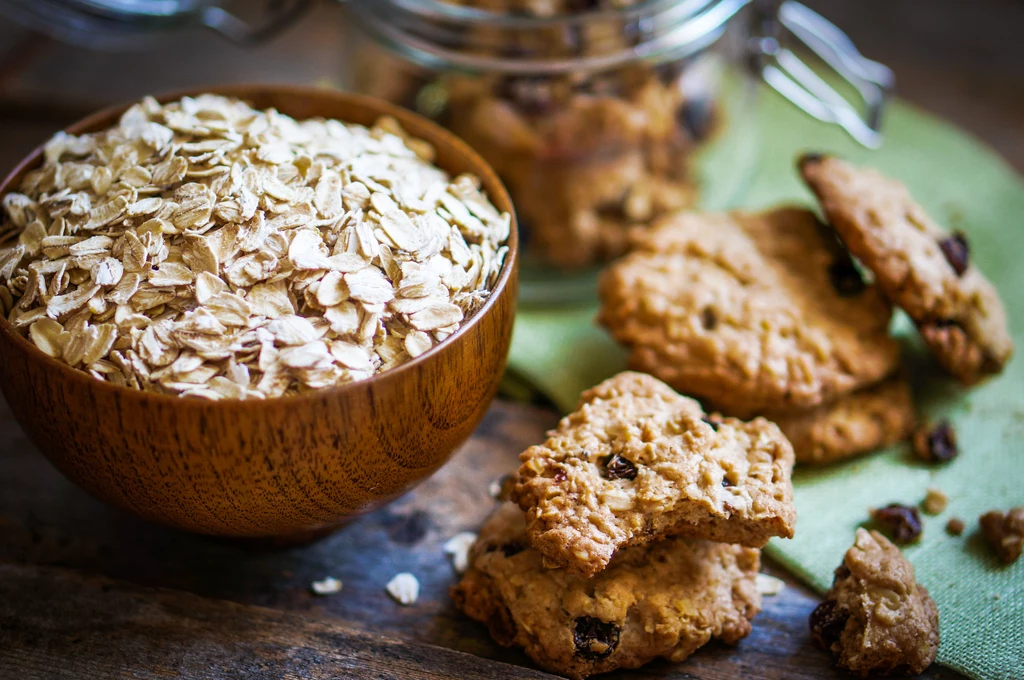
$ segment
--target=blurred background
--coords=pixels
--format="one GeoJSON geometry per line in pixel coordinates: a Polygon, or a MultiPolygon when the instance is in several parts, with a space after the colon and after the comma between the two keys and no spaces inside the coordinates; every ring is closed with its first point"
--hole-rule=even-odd
{"type": "MultiPolygon", "coordinates": [[[[6,19],[0,23],[0,167],[7,168],[58,128],[103,105],[153,92],[203,84],[252,81],[340,84],[344,54],[341,4],[334,0],[316,1],[296,23],[265,44],[252,47],[235,45],[208,29],[182,30],[128,54],[98,52],[59,43],[6,19]]],[[[1024,170],[1024,46],[1019,33],[1024,24],[1024,1],[1009,0],[805,0],[807,4],[846,30],[866,56],[882,61],[895,69],[900,96],[959,124],[988,142],[1019,170],[1024,170]]],[[[262,3],[246,0],[249,9],[262,3]]]]}

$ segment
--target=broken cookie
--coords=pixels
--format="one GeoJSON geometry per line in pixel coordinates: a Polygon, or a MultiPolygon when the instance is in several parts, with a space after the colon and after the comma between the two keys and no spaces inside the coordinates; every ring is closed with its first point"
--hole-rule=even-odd
{"type": "Polygon", "coordinates": [[[896,546],[879,533],[858,529],[854,545],[846,553],[843,563],[836,570],[833,585],[810,617],[811,635],[816,644],[832,653],[839,667],[864,676],[875,673],[903,672],[914,675],[922,673],[934,660],[939,644],[939,622],[937,609],[927,590],[916,582],[913,567],[896,546]]]}
{"type": "Polygon", "coordinates": [[[532,447],[520,455],[521,465],[512,498],[527,514],[527,537],[548,563],[590,576],[604,569],[620,548],[648,543],[668,534],[762,547],[773,536],[792,537],[795,521],[790,475],[793,463],[792,448],[777,426],[760,417],[749,422],[707,415],[696,401],[680,395],[652,376],[625,372],[584,393],[577,410],[563,419],[544,444],[532,447]]]}

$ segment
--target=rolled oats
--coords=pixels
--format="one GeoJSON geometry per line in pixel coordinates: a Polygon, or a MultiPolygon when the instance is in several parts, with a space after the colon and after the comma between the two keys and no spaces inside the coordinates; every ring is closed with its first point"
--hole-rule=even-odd
{"type": "Polygon", "coordinates": [[[482,195],[477,177],[450,177],[431,164],[435,152],[428,143],[410,138],[393,119],[382,117],[372,128],[319,119],[298,121],[272,110],[257,111],[240,101],[204,94],[163,105],[148,97],[128,110],[112,129],[78,136],[59,133],[44,148],[45,165],[27,174],[18,190],[2,197],[4,219],[0,224],[0,311],[44,352],[103,380],[144,390],[214,399],[280,396],[362,379],[421,355],[455,331],[486,300],[506,257],[510,220],[482,195]]]}
{"type": "Polygon", "coordinates": [[[386,591],[394,600],[403,606],[410,606],[416,603],[418,599],[420,585],[418,579],[412,574],[407,572],[403,572],[395,575],[386,586],[386,591]]]}

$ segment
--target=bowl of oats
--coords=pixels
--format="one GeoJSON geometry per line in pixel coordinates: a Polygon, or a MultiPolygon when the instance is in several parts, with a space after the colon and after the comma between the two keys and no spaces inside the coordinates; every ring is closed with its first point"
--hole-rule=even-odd
{"type": "Polygon", "coordinates": [[[281,537],[326,530],[393,499],[436,470],[478,425],[495,393],[508,353],[517,292],[517,239],[511,200],[490,167],[454,135],[411,112],[372,98],[313,88],[278,86],[236,86],[146,99],[95,114],[57,134],[16,168],[0,187],[0,387],[29,438],[65,475],[99,498],[146,518],[193,532],[240,537],[281,537]]]}

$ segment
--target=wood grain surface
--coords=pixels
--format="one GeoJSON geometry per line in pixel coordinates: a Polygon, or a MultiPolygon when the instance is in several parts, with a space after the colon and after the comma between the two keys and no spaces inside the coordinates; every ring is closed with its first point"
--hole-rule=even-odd
{"type": "MultiPolygon", "coordinates": [[[[172,588],[219,601],[210,608],[227,607],[221,600],[288,611],[316,621],[466,653],[517,666],[535,668],[521,652],[496,646],[483,628],[452,607],[446,591],[457,579],[442,544],[457,532],[475,529],[494,506],[487,487],[516,466],[518,452],[538,441],[557,419],[548,409],[496,402],[469,443],[437,474],[392,505],[361,518],[323,540],[306,546],[279,548],[272,543],[208,538],[154,526],[97,502],[59,475],[35,450],[13,422],[9,410],[0,407],[0,563],[62,568],[119,579],[102,594],[89,589],[94,615],[102,621],[109,609],[104,599],[125,591],[146,598],[136,586],[172,588]],[[421,583],[420,601],[413,607],[399,607],[383,590],[393,575],[404,570],[415,574],[421,583]],[[344,583],[341,593],[321,598],[310,593],[310,583],[328,575],[344,583]]],[[[787,576],[789,585],[780,595],[765,599],[763,612],[754,620],[754,633],[735,648],[713,643],[677,667],[661,661],[639,670],[608,675],[612,678],[702,678],[706,680],[803,680],[847,677],[833,670],[828,656],[810,644],[806,621],[818,599],[787,576]]],[[[0,617],[0,649],[14,645],[22,668],[52,668],[55,651],[29,600],[22,599],[0,617]],[[32,623],[40,632],[33,642],[13,633],[32,623]]],[[[163,659],[192,649],[182,640],[193,639],[195,647],[204,649],[208,639],[186,626],[166,641],[163,659]]],[[[93,636],[78,652],[88,657],[108,657],[121,639],[112,634],[108,641],[93,636]]],[[[158,667],[148,656],[123,657],[120,668],[145,678],[158,667]]],[[[57,598],[45,607],[53,621],[76,615],[57,598]]],[[[265,677],[280,677],[288,667],[281,661],[267,664],[265,677]]],[[[938,667],[922,677],[952,680],[960,676],[938,667]]],[[[36,572],[37,587],[45,590],[51,571],[36,572]]],[[[306,643],[291,638],[282,647],[300,652],[306,643]]],[[[121,677],[111,670],[91,676],[99,679],[121,677]]],[[[232,609],[233,616],[248,617],[248,610],[232,609]]],[[[768,564],[768,572],[786,575],[768,564]]],[[[206,676],[185,674],[189,680],[206,676]]]]}
{"type": "Polygon", "coordinates": [[[135,588],[100,578],[86,578],[66,570],[0,564],[0,670],[25,680],[60,679],[76,680],[108,677],[155,678],[178,677],[206,680],[289,677],[311,680],[350,678],[410,679],[415,678],[459,678],[465,680],[536,679],[553,677],[539,671],[498,663],[435,646],[391,639],[323,620],[315,620],[266,608],[211,600],[175,591],[135,588]],[[81,653],[106,648],[106,653],[81,653]]]}
{"type": "MultiPolygon", "coordinates": [[[[33,446],[0,402],[0,563],[8,563],[0,577],[0,678],[147,678],[179,675],[187,679],[341,677],[362,673],[330,653],[333,648],[353,649],[344,636],[370,632],[403,640],[424,663],[380,671],[377,677],[434,677],[444,665],[430,644],[528,668],[522,654],[493,645],[482,629],[452,609],[446,593],[455,576],[440,547],[451,534],[475,527],[491,507],[485,485],[514,466],[515,452],[538,440],[556,418],[550,410],[496,402],[475,435],[449,464],[409,496],[366,516],[318,544],[274,550],[266,544],[205,538],[152,525],[96,502],[61,476],[33,446]],[[421,600],[415,607],[398,607],[382,590],[394,572],[413,571],[422,583],[421,600]],[[341,594],[313,597],[308,584],[329,574],[345,581],[341,594]],[[73,621],[90,632],[86,643],[60,621],[73,621]],[[96,582],[90,574],[102,574],[117,580],[96,582]],[[321,645],[320,634],[330,635],[326,653],[321,645]],[[71,675],[67,668],[90,670],[71,675]]],[[[344,47],[337,39],[338,4],[327,1],[278,40],[256,50],[243,50],[205,33],[190,34],[127,59],[54,44],[0,21],[0,165],[6,170],[54,131],[100,106],[157,89],[192,86],[199,81],[337,82],[344,47]]],[[[962,125],[996,148],[1018,169],[1024,168],[1024,43],[1018,38],[1024,15],[1021,0],[805,0],[841,25],[868,56],[887,62],[897,73],[900,95],[962,125]]],[[[768,568],[790,584],[779,596],[766,599],[751,636],[735,649],[713,644],[678,667],[662,663],[608,678],[702,678],[706,680],[844,678],[808,640],[805,622],[817,598],[770,564],[768,568]]],[[[475,677],[518,677],[503,664],[475,677]]],[[[952,680],[960,676],[937,667],[924,677],[952,680]]]]}
{"type": "MultiPolygon", "coordinates": [[[[495,395],[508,353],[517,295],[517,231],[514,224],[508,240],[509,252],[490,299],[445,342],[399,367],[358,382],[279,399],[211,401],[148,393],[99,381],[46,355],[28,342],[4,318],[0,318],[0,385],[23,429],[60,470],[96,496],[153,521],[208,534],[231,536],[286,536],[330,528],[395,497],[436,470],[473,431],[495,395]]],[[[454,175],[468,172],[480,177],[487,193],[500,211],[512,213],[511,201],[491,169],[459,139],[426,119],[380,101],[326,89],[285,86],[232,86],[213,90],[299,118],[328,117],[368,125],[384,114],[396,117],[407,131],[435,146],[437,164],[454,175]]],[[[68,128],[73,135],[115,125],[123,112],[123,107],[102,111],[68,128]]],[[[39,150],[19,166],[0,187],[0,196],[19,185],[24,174],[42,163],[39,150]]],[[[178,92],[162,98],[173,101],[185,94],[178,92]]]]}

